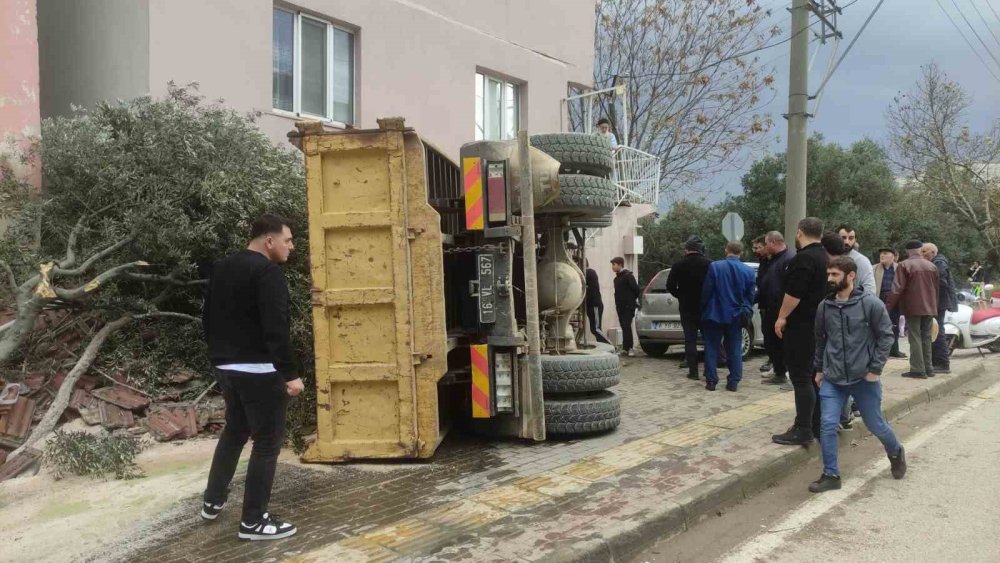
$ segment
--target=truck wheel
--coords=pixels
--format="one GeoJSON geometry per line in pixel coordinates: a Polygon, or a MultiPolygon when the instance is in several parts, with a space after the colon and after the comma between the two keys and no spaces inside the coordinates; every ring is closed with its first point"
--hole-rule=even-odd
{"type": "Polygon", "coordinates": [[[609,214],[597,218],[576,220],[570,222],[570,227],[588,228],[593,229],[611,227],[613,220],[613,216],[609,214]]]}
{"type": "Polygon", "coordinates": [[[569,214],[581,217],[588,217],[601,218],[611,213],[614,209],[617,202],[618,187],[609,179],[592,176],[573,174],[559,174],[559,195],[555,200],[544,206],[537,209],[535,214],[569,214]]]}
{"type": "Polygon", "coordinates": [[[561,355],[541,355],[543,383],[543,389],[546,395],[553,394],[599,391],[617,385],[620,381],[620,361],[617,355],[601,348],[589,350],[582,350],[561,355]]]}
{"type": "Polygon", "coordinates": [[[620,423],[620,397],[609,391],[601,391],[584,395],[548,398],[544,400],[546,432],[552,435],[581,435],[607,431],[616,428],[620,423]]]}
{"type": "Polygon", "coordinates": [[[613,155],[610,146],[607,141],[598,136],[581,133],[556,133],[531,136],[531,145],[551,156],[560,162],[560,170],[565,173],[578,173],[606,177],[611,173],[614,165],[613,155]]]}
{"type": "Polygon", "coordinates": [[[639,342],[640,347],[647,356],[654,357],[662,357],[670,346],[666,344],[643,342],[639,342]]]}

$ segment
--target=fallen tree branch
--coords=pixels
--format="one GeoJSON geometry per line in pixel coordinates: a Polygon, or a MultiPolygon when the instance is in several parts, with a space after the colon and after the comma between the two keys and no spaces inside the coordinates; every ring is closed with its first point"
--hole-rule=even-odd
{"type": "Polygon", "coordinates": [[[52,275],[75,276],[82,275],[99,260],[106,257],[131,242],[131,238],[127,238],[121,240],[110,246],[96,253],[89,258],[77,267],[72,269],[67,269],[62,266],[58,266],[52,270],[52,275]]]}
{"type": "Polygon", "coordinates": [[[150,312],[152,313],[137,314],[132,317],[138,320],[153,318],[171,318],[185,320],[192,322],[201,322],[201,318],[181,313],[171,312],[150,312]]]}
{"type": "Polygon", "coordinates": [[[17,300],[19,290],[15,275],[9,264],[5,261],[0,261],[0,265],[5,270],[10,287],[9,288],[11,292],[13,300],[16,306],[18,305],[17,300]]]}
{"type": "Polygon", "coordinates": [[[115,379],[102,370],[94,368],[98,374],[110,381],[116,385],[120,385],[127,388],[137,392],[147,397],[152,398],[152,395],[141,390],[137,388],[121,382],[115,379]]]}
{"type": "Polygon", "coordinates": [[[76,248],[78,239],[83,230],[87,220],[113,207],[113,203],[108,205],[89,214],[81,216],[71,231],[67,241],[67,249],[64,259],[58,263],[59,269],[68,268],[76,264],[76,248]]]}
{"type": "Polygon", "coordinates": [[[191,406],[196,406],[207,394],[211,389],[215,387],[217,381],[213,381],[210,385],[205,388],[193,402],[191,406]]]}
{"type": "Polygon", "coordinates": [[[108,281],[117,277],[128,270],[139,267],[150,265],[144,261],[137,261],[113,267],[98,275],[85,285],[69,290],[51,286],[55,296],[68,301],[72,301],[77,300],[96,290],[102,285],[108,281]]]}
{"type": "Polygon", "coordinates": [[[76,382],[90,367],[96,358],[101,347],[111,334],[124,327],[133,320],[129,314],[106,324],[94,337],[86,347],[83,354],[76,363],[74,367],[66,377],[51,404],[40,422],[21,446],[12,452],[7,459],[13,459],[53,430],[59,419],[67,407],[74,391],[76,382]]]}
{"type": "Polygon", "coordinates": [[[179,280],[171,276],[162,276],[151,274],[142,274],[129,272],[122,277],[129,280],[160,283],[165,283],[180,286],[208,285],[208,279],[188,280],[179,280]]]}

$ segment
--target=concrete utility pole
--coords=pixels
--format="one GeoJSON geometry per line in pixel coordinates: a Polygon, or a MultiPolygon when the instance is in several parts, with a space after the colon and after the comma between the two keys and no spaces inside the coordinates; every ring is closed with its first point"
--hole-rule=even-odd
{"type": "Polygon", "coordinates": [[[808,98],[808,65],[810,0],[793,0],[790,51],[789,100],[786,117],[788,124],[786,159],[785,238],[789,241],[794,241],[798,222],[806,216],[806,181],[808,98]]]}

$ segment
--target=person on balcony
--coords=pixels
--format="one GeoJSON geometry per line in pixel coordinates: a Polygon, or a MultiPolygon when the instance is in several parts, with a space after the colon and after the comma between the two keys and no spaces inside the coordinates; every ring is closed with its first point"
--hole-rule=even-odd
{"type": "Polygon", "coordinates": [[[597,135],[607,141],[613,151],[617,150],[619,147],[616,137],[612,130],[610,121],[606,118],[601,118],[597,123],[597,135]]]}

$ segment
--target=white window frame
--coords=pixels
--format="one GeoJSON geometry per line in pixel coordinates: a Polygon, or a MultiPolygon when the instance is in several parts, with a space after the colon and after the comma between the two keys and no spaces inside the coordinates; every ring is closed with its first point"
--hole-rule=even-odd
{"type": "Polygon", "coordinates": [[[298,117],[306,117],[322,121],[329,124],[343,128],[356,125],[357,119],[357,36],[356,31],[333,23],[318,17],[285,7],[273,6],[273,10],[281,11],[292,15],[294,24],[293,39],[293,111],[272,107],[272,111],[277,114],[298,117]],[[301,31],[303,18],[326,25],[326,80],[325,99],[326,117],[301,111],[301,66],[302,62],[301,47],[302,35],[301,31]],[[333,97],[334,53],[334,29],[351,34],[353,48],[351,82],[351,122],[347,123],[333,120],[334,101],[333,97]]]}
{"type": "MultiPolygon", "coordinates": [[[[515,129],[515,134],[512,138],[516,138],[516,129],[520,128],[522,117],[521,113],[522,103],[522,94],[524,86],[523,82],[513,80],[509,80],[500,75],[477,69],[475,75],[483,77],[483,109],[484,122],[486,119],[486,86],[491,78],[501,84],[501,100],[500,125],[501,139],[496,140],[510,140],[502,138],[502,136],[506,130],[506,113],[503,101],[508,86],[514,86],[516,92],[515,101],[515,113],[517,121],[517,126],[515,129]]],[[[478,123],[474,123],[474,128],[473,137],[478,133],[478,123]]],[[[482,140],[491,140],[486,138],[485,126],[482,140]]]]}

